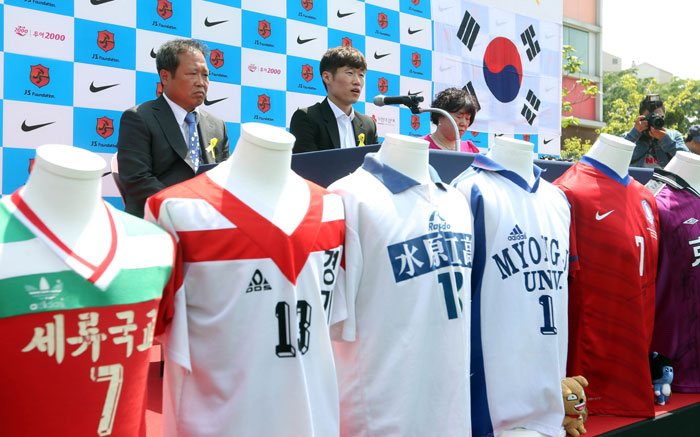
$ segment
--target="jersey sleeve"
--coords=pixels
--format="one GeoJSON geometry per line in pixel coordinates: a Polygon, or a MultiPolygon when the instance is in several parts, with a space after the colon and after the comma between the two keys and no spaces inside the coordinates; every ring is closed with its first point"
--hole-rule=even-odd
{"type": "Polygon", "coordinates": [[[191,365],[188,345],[189,341],[187,322],[186,301],[183,273],[184,269],[182,252],[176,227],[168,211],[168,200],[157,195],[149,198],[146,203],[144,218],[155,223],[172,235],[176,243],[176,253],[171,277],[161,301],[156,327],[156,335],[163,346],[166,357],[172,360],[185,369],[191,372],[191,365]]]}
{"type": "Polygon", "coordinates": [[[571,219],[570,223],[569,260],[569,268],[568,273],[569,277],[576,277],[576,274],[580,267],[576,242],[577,241],[575,213],[575,203],[572,198],[572,194],[566,186],[562,185],[554,185],[563,192],[570,206],[570,215],[571,219]]]}
{"type": "Polygon", "coordinates": [[[336,341],[356,341],[356,323],[355,304],[363,267],[363,257],[359,234],[357,230],[358,213],[353,197],[341,191],[336,192],[342,196],[345,212],[345,238],[338,280],[335,289],[335,299],[331,315],[331,338],[336,341]]]}

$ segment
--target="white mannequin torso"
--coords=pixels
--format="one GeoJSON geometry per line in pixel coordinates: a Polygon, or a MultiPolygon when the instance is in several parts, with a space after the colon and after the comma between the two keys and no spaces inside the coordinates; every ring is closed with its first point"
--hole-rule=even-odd
{"type": "Polygon", "coordinates": [[[683,179],[694,189],[700,193],[700,156],[688,152],[678,151],[664,169],[679,176],[683,179]]]}
{"type": "Polygon", "coordinates": [[[393,134],[387,134],[385,139],[377,155],[377,159],[384,164],[401,173],[417,181],[421,184],[425,184],[430,181],[428,160],[429,156],[428,142],[424,140],[419,139],[408,136],[393,134]]]}
{"type": "Polygon", "coordinates": [[[605,165],[610,168],[621,178],[627,177],[630,162],[635,145],[631,142],[622,138],[608,134],[601,134],[597,141],[593,145],[589,151],[585,155],[605,165]]]}
{"type": "MultiPolygon", "coordinates": [[[[35,161],[27,183],[20,193],[21,199],[58,239],[75,253],[91,263],[98,264],[102,261],[108,252],[112,243],[108,213],[102,197],[101,180],[106,164],[100,156],[86,150],[65,145],[49,144],[37,148],[35,161]]],[[[2,200],[10,203],[9,196],[2,200]]]]}
{"type": "Polygon", "coordinates": [[[531,143],[511,138],[501,137],[496,137],[494,143],[486,155],[506,169],[515,172],[531,186],[534,182],[533,163],[533,153],[534,145],[531,143]]]}
{"type": "Polygon", "coordinates": [[[258,123],[246,123],[241,126],[241,137],[229,159],[207,172],[208,176],[287,234],[291,234],[301,221],[307,211],[310,199],[310,193],[307,183],[291,170],[291,156],[295,139],[293,135],[282,129],[258,123]]]}

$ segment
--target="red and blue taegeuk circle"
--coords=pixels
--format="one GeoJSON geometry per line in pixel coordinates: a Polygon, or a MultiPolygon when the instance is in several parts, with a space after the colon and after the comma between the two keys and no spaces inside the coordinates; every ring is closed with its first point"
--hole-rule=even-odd
{"type": "Polygon", "coordinates": [[[516,47],[509,39],[502,37],[497,37],[492,40],[487,47],[484,55],[483,64],[483,69],[485,81],[489,89],[496,99],[503,103],[508,103],[515,99],[519,92],[522,82],[522,66],[520,56],[516,47]]]}

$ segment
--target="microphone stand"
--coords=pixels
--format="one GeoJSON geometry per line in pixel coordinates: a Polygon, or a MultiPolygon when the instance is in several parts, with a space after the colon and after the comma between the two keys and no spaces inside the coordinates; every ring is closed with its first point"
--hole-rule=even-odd
{"type": "Polygon", "coordinates": [[[413,105],[407,105],[410,109],[413,114],[418,114],[426,112],[432,112],[437,113],[445,117],[452,125],[455,132],[455,151],[461,151],[461,139],[459,135],[459,131],[458,127],[456,123],[450,114],[446,111],[442,109],[438,108],[418,108],[418,102],[413,102],[413,105]]]}

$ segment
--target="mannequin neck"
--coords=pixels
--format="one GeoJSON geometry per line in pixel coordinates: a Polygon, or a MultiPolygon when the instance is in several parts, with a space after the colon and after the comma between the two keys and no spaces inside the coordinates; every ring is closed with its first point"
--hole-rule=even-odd
{"type": "Polygon", "coordinates": [[[627,175],[633,149],[616,144],[611,144],[607,142],[598,140],[585,155],[605,165],[614,171],[620,178],[624,179],[627,175]]]}
{"type": "Polygon", "coordinates": [[[700,192],[700,156],[688,152],[678,151],[664,169],[679,176],[687,182],[692,188],[698,192],[700,192]]]}
{"type": "Polygon", "coordinates": [[[103,159],[91,152],[69,146],[47,145],[38,148],[34,165],[27,183],[21,193],[21,198],[37,217],[67,246],[83,257],[91,261],[100,260],[109,248],[111,234],[107,211],[101,196],[101,176],[106,165],[103,159]]]}
{"type": "Polygon", "coordinates": [[[304,217],[309,205],[310,193],[307,183],[291,170],[291,160],[294,137],[282,129],[256,123],[247,123],[242,126],[241,137],[229,159],[208,172],[207,175],[215,182],[233,194],[244,203],[288,234],[291,234],[304,217]]]}
{"type": "Polygon", "coordinates": [[[429,153],[427,141],[391,134],[387,134],[387,138],[382,145],[377,155],[377,159],[384,164],[401,173],[417,181],[421,184],[425,184],[430,181],[429,168],[429,153]]]}
{"type": "Polygon", "coordinates": [[[488,157],[506,169],[516,173],[531,186],[534,184],[535,178],[533,171],[533,145],[522,141],[506,139],[505,141],[499,141],[498,137],[487,154],[488,157]]]}

